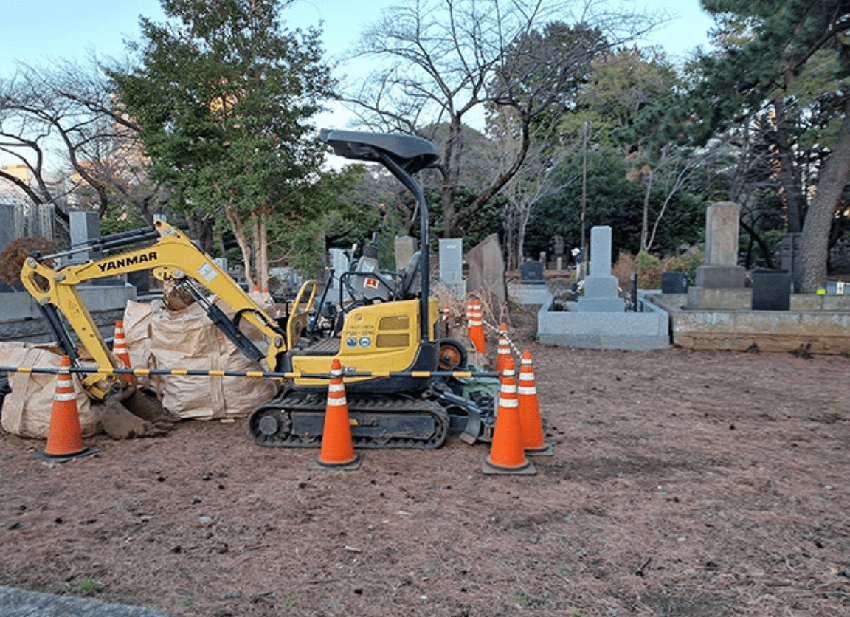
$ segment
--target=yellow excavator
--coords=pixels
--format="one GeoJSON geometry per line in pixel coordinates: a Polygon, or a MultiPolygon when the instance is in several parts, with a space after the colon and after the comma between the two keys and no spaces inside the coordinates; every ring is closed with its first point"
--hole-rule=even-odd
{"type": "MultiPolygon", "coordinates": [[[[326,303],[327,285],[320,300],[317,280],[305,281],[284,319],[275,319],[255,303],[230,276],[184,234],[161,219],[153,227],[105,236],[65,253],[28,256],[21,273],[22,282],[41,307],[63,350],[80,369],[80,356],[65,323],[69,325],[99,368],[122,367],[107,347],[76,287],[93,280],[150,269],[157,279],[177,284],[204,308],[212,321],[248,359],[265,363],[267,371],[296,375],[284,381],[276,398],[254,409],[247,420],[249,435],[261,446],[315,447],[321,442],[327,389],[327,374],[335,357],[342,363],[355,447],[435,448],[443,444],[449,433],[459,433],[464,441],[490,440],[494,421],[494,400],[484,391],[471,391],[445,372],[466,367],[465,347],[456,340],[438,337],[438,304],[430,298],[428,210],[423,191],[413,175],[438,159],[433,143],[414,136],[323,129],[319,137],[344,158],[380,163],[412,192],[419,208],[421,248],[401,272],[382,272],[377,264],[376,235],[350,270],[339,275],[342,291],[337,302],[326,303]],[[53,262],[77,250],[112,252],[136,245],[128,250],[83,263],[54,267],[53,262]],[[242,332],[246,322],[263,335],[260,342],[242,332]],[[232,318],[217,305],[222,302],[231,308],[232,318]],[[328,305],[336,307],[329,314],[322,309],[328,305]]],[[[95,369],[82,373],[82,385],[95,401],[118,395],[127,384],[119,375],[95,369]]]]}

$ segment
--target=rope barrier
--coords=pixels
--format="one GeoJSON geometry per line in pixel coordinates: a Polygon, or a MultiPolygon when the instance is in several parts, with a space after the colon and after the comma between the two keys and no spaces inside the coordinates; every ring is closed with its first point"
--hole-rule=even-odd
{"type": "MultiPolygon", "coordinates": [[[[508,333],[507,340],[513,352],[518,356],[521,356],[521,352],[508,333]]],[[[501,332],[500,328],[482,319],[482,323],[489,328],[494,332],[498,334],[501,332]]]]}
{"type": "MultiPolygon", "coordinates": [[[[331,380],[331,373],[316,373],[245,371],[189,369],[155,369],[100,367],[28,367],[0,366],[0,372],[40,374],[57,374],[61,371],[84,374],[97,373],[108,375],[163,376],[235,377],[260,378],[281,380],[304,379],[331,380]]],[[[498,373],[490,371],[391,371],[384,372],[372,371],[352,371],[343,373],[345,378],[358,377],[386,378],[397,377],[422,378],[447,378],[451,377],[459,379],[470,378],[500,378],[498,373]]]]}

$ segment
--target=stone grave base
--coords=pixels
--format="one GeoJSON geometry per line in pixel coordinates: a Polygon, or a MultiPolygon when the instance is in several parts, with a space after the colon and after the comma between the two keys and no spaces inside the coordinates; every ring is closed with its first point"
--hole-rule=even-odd
{"type": "MultiPolygon", "coordinates": [[[[0,293],[0,304],[3,308],[3,314],[0,318],[0,341],[24,341],[32,343],[54,342],[56,338],[48,322],[41,312],[36,301],[26,292],[0,293]]],[[[79,285],[77,290],[104,338],[111,338],[114,333],[115,321],[122,318],[128,301],[137,299],[136,287],[122,284],[121,286],[109,286],[79,285]]]]}
{"type": "Polygon", "coordinates": [[[794,352],[804,348],[812,354],[850,354],[850,295],[815,295],[793,294],[790,299],[790,311],[720,310],[699,310],[683,309],[688,297],[682,294],[658,294],[649,296],[652,302],[669,313],[672,341],[675,345],[690,349],[775,352],[794,352]]]}
{"type": "Polygon", "coordinates": [[[509,295],[523,306],[534,305],[547,305],[553,300],[553,295],[545,284],[512,284],[509,288],[509,295]]]}
{"type": "Polygon", "coordinates": [[[685,303],[689,309],[702,310],[725,310],[750,309],[752,305],[752,288],[726,289],[705,288],[691,285],[688,289],[685,303]]]}
{"type": "Polygon", "coordinates": [[[667,313],[651,305],[646,305],[646,310],[642,312],[600,312],[550,311],[550,305],[544,305],[538,313],[538,341],[543,344],[577,348],[626,350],[643,351],[668,348],[669,344],[669,322],[667,313]]]}

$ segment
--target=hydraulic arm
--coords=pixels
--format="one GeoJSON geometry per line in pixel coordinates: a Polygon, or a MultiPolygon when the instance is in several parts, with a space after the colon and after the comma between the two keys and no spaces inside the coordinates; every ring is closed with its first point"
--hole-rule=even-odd
{"type": "MultiPolygon", "coordinates": [[[[210,257],[200,250],[182,233],[161,220],[157,220],[152,228],[144,228],[95,239],[70,251],[41,257],[32,255],[25,262],[21,274],[23,284],[38,303],[51,326],[60,345],[75,365],[79,365],[79,355],[61,319],[62,314],[99,367],[113,367],[114,361],[88,309],[80,297],[76,286],[89,281],[144,270],[152,270],[155,277],[161,280],[172,279],[181,284],[206,310],[210,318],[229,339],[250,359],[256,361],[265,360],[269,370],[276,370],[279,355],[286,351],[286,335],[272,318],[255,303],[210,257]],[[143,247],[80,264],[71,264],[55,269],[46,263],[82,251],[113,250],[146,242],[143,247]],[[267,348],[262,350],[240,330],[239,323],[243,318],[263,333],[267,348]],[[208,289],[236,312],[232,319],[205,296],[202,288],[208,289]]],[[[83,378],[83,385],[94,399],[103,399],[121,383],[114,375],[94,372],[83,378]]]]}

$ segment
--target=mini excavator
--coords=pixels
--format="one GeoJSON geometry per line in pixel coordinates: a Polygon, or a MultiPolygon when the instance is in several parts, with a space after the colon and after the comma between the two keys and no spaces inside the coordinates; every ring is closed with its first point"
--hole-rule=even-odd
{"type": "Polygon", "coordinates": [[[384,272],[378,268],[376,234],[351,269],[340,275],[341,291],[337,304],[326,302],[328,285],[319,300],[317,280],[304,281],[285,317],[277,320],[257,305],[227,273],[177,229],[160,219],[152,227],[105,236],[67,252],[128,250],[83,263],[54,268],[51,264],[68,253],[28,256],[21,273],[22,282],[39,306],[73,365],[81,367],[78,351],[65,324],[66,320],[98,367],[83,373],[81,383],[91,398],[98,400],[120,395],[127,383],[120,375],[97,368],[123,367],[108,348],[76,288],[88,281],[150,269],[157,279],[178,285],[203,307],[214,324],[250,360],[264,363],[269,371],[288,375],[275,398],[255,408],[247,420],[248,433],[260,446],[313,447],[320,445],[327,399],[327,375],[335,358],[342,363],[354,446],[362,448],[437,448],[453,433],[468,443],[491,440],[495,414],[494,399],[484,390],[473,391],[446,371],[466,368],[466,350],[459,341],[438,337],[438,307],[429,296],[429,217],[424,192],[413,175],[438,159],[433,143],[414,136],[323,129],[319,138],[345,158],[382,164],[412,193],[419,209],[420,249],[401,272],[384,272]],[[262,342],[242,332],[245,323],[262,333],[262,342]],[[219,307],[221,301],[233,310],[232,318],[219,307]],[[330,312],[322,310],[329,305],[336,307],[330,312]]]}

